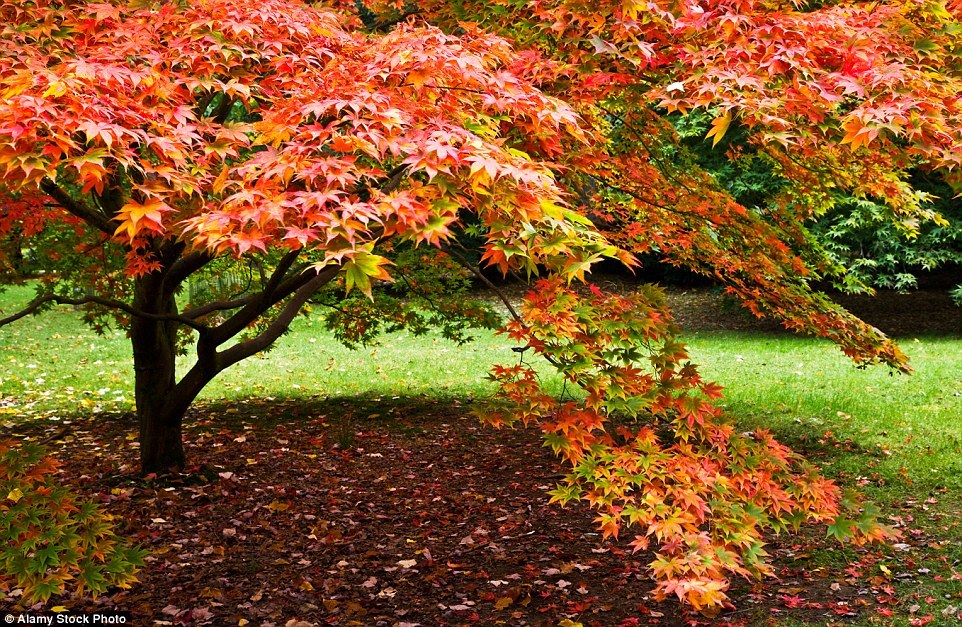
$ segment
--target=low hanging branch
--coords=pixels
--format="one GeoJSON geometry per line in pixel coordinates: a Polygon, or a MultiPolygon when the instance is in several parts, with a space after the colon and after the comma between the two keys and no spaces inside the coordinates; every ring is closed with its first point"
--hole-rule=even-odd
{"type": "Polygon", "coordinates": [[[131,316],[152,320],[176,322],[199,331],[205,331],[207,327],[197,322],[193,318],[175,314],[160,314],[145,312],[134,307],[124,302],[93,295],[75,298],[71,298],[53,294],[48,294],[37,297],[24,308],[16,313],[4,318],[0,319],[0,328],[35,313],[48,303],[77,306],[92,304],[123,312],[131,316]]]}

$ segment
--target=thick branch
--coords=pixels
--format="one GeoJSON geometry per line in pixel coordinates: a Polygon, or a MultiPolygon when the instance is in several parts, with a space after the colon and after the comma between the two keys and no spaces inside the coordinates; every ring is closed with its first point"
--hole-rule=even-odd
{"type": "Polygon", "coordinates": [[[51,179],[45,177],[40,186],[42,191],[53,198],[63,209],[106,234],[112,236],[115,230],[108,218],[90,207],[76,201],[51,179]]]}
{"type": "Polygon", "coordinates": [[[36,298],[21,311],[0,320],[0,327],[7,325],[35,312],[44,304],[52,302],[57,304],[77,306],[87,304],[95,304],[105,307],[122,311],[132,316],[156,320],[175,321],[190,327],[200,332],[206,331],[207,327],[189,318],[174,314],[158,314],[148,313],[131,306],[124,302],[97,296],[87,296],[79,298],[69,298],[53,294],[48,294],[36,298]]]}
{"type": "Polygon", "coordinates": [[[219,92],[213,91],[201,99],[197,99],[195,112],[198,118],[202,118],[206,116],[206,112],[219,92]]]}
{"type": "Polygon", "coordinates": [[[308,279],[296,291],[294,297],[287,303],[279,316],[262,332],[252,339],[239,343],[220,353],[216,352],[216,344],[206,337],[202,336],[197,345],[197,361],[172,390],[167,401],[168,410],[179,412],[184,411],[193,399],[207,383],[228,367],[242,360],[266,349],[285,332],[302,307],[315,292],[335,277],[341,267],[333,265],[314,274],[309,272],[303,273],[308,279]]]}
{"type": "Polygon", "coordinates": [[[216,301],[182,312],[183,316],[194,320],[214,312],[236,309],[245,305],[260,297],[260,293],[256,293],[248,296],[226,301],[216,301]]]}
{"type": "MultiPolygon", "coordinates": [[[[204,316],[217,311],[223,311],[235,309],[242,307],[261,297],[261,292],[257,292],[246,296],[228,300],[211,302],[201,306],[182,312],[183,316],[193,319],[197,319],[204,316]]],[[[313,264],[301,264],[292,271],[288,273],[292,281],[298,277],[301,272],[309,268],[313,264]]],[[[290,290],[285,293],[289,294],[290,290]]]]}
{"type": "Polygon", "coordinates": [[[320,271],[307,282],[298,289],[279,315],[262,333],[251,339],[237,344],[219,353],[217,362],[221,370],[270,347],[287,329],[305,303],[322,287],[332,280],[340,270],[340,266],[328,266],[320,271]]]}
{"type": "Polygon", "coordinates": [[[239,311],[226,321],[211,330],[209,337],[215,346],[222,344],[242,331],[268,309],[299,289],[302,285],[311,280],[310,273],[302,273],[285,281],[288,272],[300,254],[301,250],[295,250],[286,254],[279,263],[265,287],[239,311]]]}
{"type": "Polygon", "coordinates": [[[211,261],[214,257],[209,253],[204,251],[202,252],[195,252],[182,257],[170,265],[165,281],[165,292],[169,294],[174,292],[178,286],[192,274],[211,261]]]}

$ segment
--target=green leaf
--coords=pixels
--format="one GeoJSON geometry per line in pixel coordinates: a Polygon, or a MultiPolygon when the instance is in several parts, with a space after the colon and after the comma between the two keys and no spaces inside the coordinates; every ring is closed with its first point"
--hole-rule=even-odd
{"type": "Polygon", "coordinates": [[[373,299],[371,278],[392,281],[390,276],[381,266],[390,263],[385,257],[371,253],[372,244],[356,252],[344,265],[346,294],[350,292],[355,286],[370,299],[373,299]]]}

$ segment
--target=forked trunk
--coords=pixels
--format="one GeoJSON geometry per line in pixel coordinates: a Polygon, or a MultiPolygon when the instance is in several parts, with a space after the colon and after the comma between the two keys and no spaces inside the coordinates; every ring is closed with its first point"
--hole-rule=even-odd
{"type": "Polygon", "coordinates": [[[177,332],[181,324],[195,326],[192,318],[178,317],[173,290],[164,284],[166,272],[179,276],[171,267],[136,279],[133,307],[138,313],[131,318],[130,333],[134,356],[136,405],[140,428],[141,470],[145,474],[183,470],[186,461],[182,440],[182,425],[185,413],[198,394],[217,374],[235,363],[266,349],[282,335],[310,296],[336,276],[340,267],[332,266],[316,273],[303,273],[283,281],[300,251],[294,251],[285,256],[259,298],[250,300],[219,326],[200,330],[197,345],[197,361],[178,382],[176,375],[177,332]],[[266,311],[289,296],[288,301],[266,329],[253,338],[238,342],[221,351],[216,348],[240,333],[266,311]]]}

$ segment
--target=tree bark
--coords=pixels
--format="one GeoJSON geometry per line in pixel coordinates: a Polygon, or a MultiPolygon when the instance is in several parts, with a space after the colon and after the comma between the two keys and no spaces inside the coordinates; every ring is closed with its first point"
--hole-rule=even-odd
{"type": "MultiPolygon", "coordinates": [[[[176,345],[177,323],[169,320],[159,320],[133,316],[130,325],[130,338],[133,351],[135,379],[135,398],[140,431],[141,469],[143,474],[161,473],[182,469],[186,461],[181,436],[183,411],[176,411],[171,402],[171,395],[176,383],[176,345]]],[[[159,288],[163,277],[158,272],[136,280],[134,307],[150,314],[176,313],[176,305],[172,295],[167,295],[159,288]]]]}

